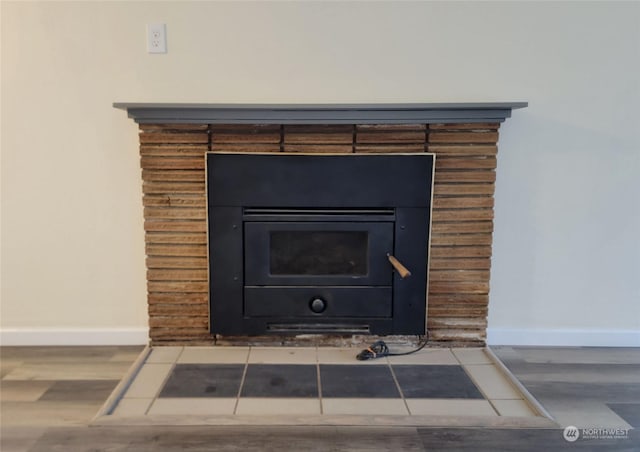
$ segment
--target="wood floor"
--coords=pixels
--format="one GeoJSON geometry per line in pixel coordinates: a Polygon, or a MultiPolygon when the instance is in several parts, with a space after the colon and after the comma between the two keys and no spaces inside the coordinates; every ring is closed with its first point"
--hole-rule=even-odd
{"type": "Polygon", "coordinates": [[[179,450],[202,451],[421,451],[429,450],[490,451],[590,450],[640,451],[640,349],[548,348],[522,348],[498,347],[494,351],[529,390],[562,425],[605,427],[616,426],[627,431],[624,438],[606,439],[602,430],[599,437],[581,438],[571,444],[563,438],[562,429],[442,428],[388,427],[341,427],[139,426],[89,426],[89,422],[143,348],[139,347],[4,347],[0,349],[1,395],[0,423],[1,427],[0,451],[170,451],[179,450]]]}

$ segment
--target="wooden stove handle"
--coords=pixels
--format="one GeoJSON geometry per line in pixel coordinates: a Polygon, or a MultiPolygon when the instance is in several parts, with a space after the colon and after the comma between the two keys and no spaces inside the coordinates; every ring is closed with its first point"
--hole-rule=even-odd
{"type": "Polygon", "coordinates": [[[394,268],[402,279],[411,276],[411,272],[401,263],[394,256],[387,253],[387,257],[389,261],[394,268]]]}

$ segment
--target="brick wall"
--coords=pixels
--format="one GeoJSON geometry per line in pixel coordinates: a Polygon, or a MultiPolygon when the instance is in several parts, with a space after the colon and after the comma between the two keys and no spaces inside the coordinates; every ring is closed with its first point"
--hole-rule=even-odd
{"type": "MultiPolygon", "coordinates": [[[[207,151],[237,152],[384,153],[433,152],[436,156],[427,324],[431,339],[434,343],[478,346],[484,344],[486,335],[496,159],[499,123],[475,124],[372,125],[250,125],[140,124],[140,144],[146,241],[150,338],[153,344],[172,343],[196,344],[211,343],[214,339],[209,332],[208,281],[206,234],[205,155],[207,151]]],[[[278,338],[261,338],[267,342],[278,338]]]]}

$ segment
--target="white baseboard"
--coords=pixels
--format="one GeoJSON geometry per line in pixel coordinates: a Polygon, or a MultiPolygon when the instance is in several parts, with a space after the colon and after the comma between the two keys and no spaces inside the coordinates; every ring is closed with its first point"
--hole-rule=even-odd
{"type": "Polygon", "coordinates": [[[0,346],[45,346],[49,345],[66,346],[101,345],[145,345],[149,343],[148,328],[1,328],[0,333],[0,346]]]}
{"type": "Polygon", "coordinates": [[[614,330],[592,329],[545,329],[487,328],[487,345],[509,345],[532,346],[580,346],[623,347],[640,347],[640,330],[614,330]]]}

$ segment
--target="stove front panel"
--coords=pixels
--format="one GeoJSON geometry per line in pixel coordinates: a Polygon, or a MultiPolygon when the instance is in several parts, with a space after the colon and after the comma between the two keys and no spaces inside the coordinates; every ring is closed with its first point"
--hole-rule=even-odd
{"type": "Polygon", "coordinates": [[[212,333],[228,335],[327,333],[424,334],[426,318],[426,289],[430,211],[430,187],[425,194],[414,189],[406,175],[419,175],[416,185],[431,187],[434,157],[429,154],[340,156],[225,154],[208,154],[210,301],[212,333]],[[403,280],[388,261],[391,254],[411,270],[412,276],[403,280]],[[355,196],[340,196],[341,191],[355,184],[360,189],[355,196]],[[383,172],[389,185],[383,191],[379,180],[383,172]],[[262,173],[255,166],[270,169],[276,176],[262,173]],[[332,181],[322,186],[313,182],[332,181]],[[276,177],[287,173],[289,178],[276,177]]]}

